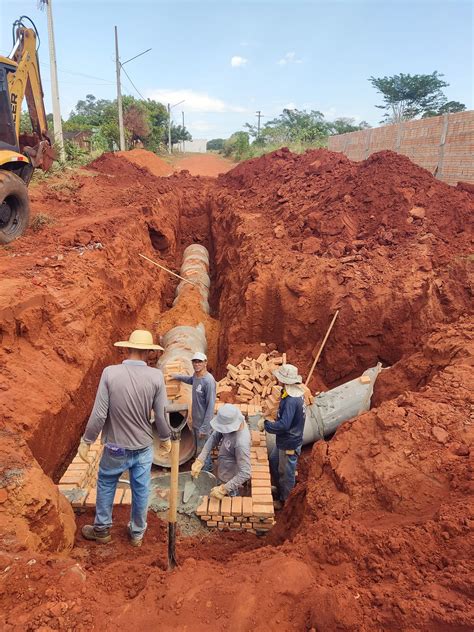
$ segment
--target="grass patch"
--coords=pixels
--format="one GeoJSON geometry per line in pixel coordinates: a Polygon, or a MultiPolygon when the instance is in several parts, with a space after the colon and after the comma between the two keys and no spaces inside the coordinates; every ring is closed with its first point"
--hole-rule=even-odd
{"type": "Polygon", "coordinates": [[[39,213],[34,216],[30,224],[31,229],[35,232],[38,232],[56,223],[56,219],[49,215],[45,213],[39,213]]]}

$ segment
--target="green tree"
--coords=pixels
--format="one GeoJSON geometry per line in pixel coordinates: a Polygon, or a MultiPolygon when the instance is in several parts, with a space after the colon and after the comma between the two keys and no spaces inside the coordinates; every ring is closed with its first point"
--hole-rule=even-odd
{"type": "Polygon", "coordinates": [[[355,123],[355,119],[346,117],[341,117],[327,124],[331,134],[343,134],[369,128],[370,126],[366,121],[362,121],[358,124],[355,123]]]}
{"type": "Polygon", "coordinates": [[[225,141],[224,146],[224,156],[232,156],[239,160],[243,159],[247,154],[250,146],[249,139],[249,133],[242,131],[238,131],[231,135],[229,139],[225,141]]]}
{"type": "Polygon", "coordinates": [[[422,116],[422,118],[426,118],[434,116],[439,116],[446,113],[455,112],[461,112],[466,110],[466,106],[460,102],[454,101],[449,101],[440,107],[437,111],[433,110],[426,111],[422,116]]]}
{"type": "Polygon", "coordinates": [[[206,149],[209,151],[222,151],[224,147],[224,143],[225,143],[224,139],[219,138],[217,139],[211,139],[211,140],[207,142],[206,149]]]}
{"type": "Polygon", "coordinates": [[[377,78],[370,76],[369,81],[383,97],[383,105],[377,105],[376,107],[385,111],[383,123],[397,123],[403,120],[413,119],[427,112],[437,112],[446,104],[447,100],[442,90],[448,83],[442,79],[444,75],[434,71],[433,73],[416,75],[402,74],[377,78]]]}

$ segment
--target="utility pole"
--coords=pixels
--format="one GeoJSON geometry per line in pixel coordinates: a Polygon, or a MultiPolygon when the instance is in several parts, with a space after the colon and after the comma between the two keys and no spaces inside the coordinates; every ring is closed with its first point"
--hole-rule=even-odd
{"type": "Polygon", "coordinates": [[[258,117],[257,128],[257,139],[259,138],[260,134],[260,121],[261,119],[264,115],[261,114],[261,111],[257,111],[256,113],[257,119],[258,117]]]}
{"type": "Polygon", "coordinates": [[[60,159],[63,163],[65,160],[65,154],[60,107],[57,70],[55,49],[54,28],[52,11],[51,0],[41,0],[42,4],[46,4],[47,10],[48,36],[51,73],[52,106],[53,112],[54,133],[55,141],[59,147],[60,159]]]}
{"type": "Polygon", "coordinates": [[[171,140],[171,108],[170,103],[167,104],[168,112],[168,153],[170,154],[172,153],[171,140]]]}
{"type": "Polygon", "coordinates": [[[121,152],[125,150],[125,138],[123,120],[122,98],[121,93],[120,61],[119,56],[118,41],[118,37],[117,26],[115,26],[115,41],[116,63],[117,89],[117,100],[118,108],[120,148],[121,152]]]}
{"type": "Polygon", "coordinates": [[[185,130],[185,126],[184,111],[182,111],[182,121],[183,135],[182,148],[183,154],[185,151],[185,141],[184,136],[185,130]]]}

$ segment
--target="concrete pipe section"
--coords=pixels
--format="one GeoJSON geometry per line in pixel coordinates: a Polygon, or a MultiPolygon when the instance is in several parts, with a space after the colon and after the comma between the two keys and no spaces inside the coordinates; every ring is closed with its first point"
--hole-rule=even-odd
{"type": "MultiPolygon", "coordinates": [[[[171,329],[163,336],[161,341],[164,351],[157,364],[164,374],[169,373],[168,366],[180,366],[179,373],[193,375],[193,370],[191,358],[196,351],[207,353],[207,343],[204,325],[201,323],[195,327],[191,326],[178,326],[171,329]]],[[[179,276],[193,283],[181,281],[176,290],[176,295],[173,305],[179,304],[184,305],[198,291],[200,298],[200,303],[203,313],[208,314],[210,309],[208,301],[210,284],[209,271],[209,255],[206,248],[198,244],[192,244],[185,249],[179,276]]],[[[195,439],[189,424],[181,433],[180,456],[180,465],[193,458],[195,451],[195,439]]],[[[180,395],[173,403],[186,403],[190,412],[192,405],[192,387],[181,382],[180,395]]],[[[155,436],[154,464],[164,467],[170,467],[169,458],[163,459],[159,457],[157,451],[158,437],[155,436]]],[[[188,424],[192,421],[190,414],[188,424]]]]}
{"type": "MultiPolygon", "coordinates": [[[[342,423],[355,418],[370,409],[370,403],[376,379],[382,369],[379,362],[376,367],[367,369],[360,377],[343,384],[329,391],[321,393],[315,397],[312,405],[307,407],[303,437],[303,446],[320,440],[331,437],[342,423]]],[[[268,453],[272,450],[275,444],[275,435],[266,433],[268,453]]]]}

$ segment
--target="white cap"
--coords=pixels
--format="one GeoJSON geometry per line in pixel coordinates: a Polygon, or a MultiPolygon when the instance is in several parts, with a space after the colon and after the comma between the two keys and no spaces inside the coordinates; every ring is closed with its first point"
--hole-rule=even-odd
{"type": "Polygon", "coordinates": [[[192,357],[192,360],[207,361],[207,355],[201,352],[195,352],[192,357]]]}

